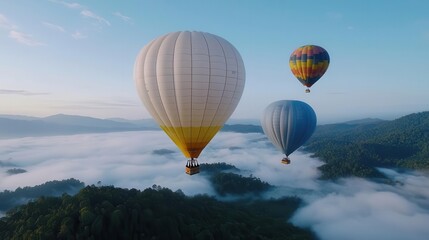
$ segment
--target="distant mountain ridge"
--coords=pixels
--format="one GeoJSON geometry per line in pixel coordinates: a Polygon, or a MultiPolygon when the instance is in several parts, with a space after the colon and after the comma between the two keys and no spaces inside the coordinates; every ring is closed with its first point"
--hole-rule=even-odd
{"type": "Polygon", "coordinates": [[[328,179],[351,176],[368,177],[383,177],[376,167],[395,168],[418,169],[429,169],[429,111],[404,116],[395,120],[389,121],[372,121],[354,124],[334,124],[318,126],[314,134],[305,145],[305,150],[314,153],[315,156],[320,158],[327,163],[320,167],[324,178],[328,179]]]}
{"type": "Polygon", "coordinates": [[[137,125],[131,123],[114,121],[106,119],[102,119],[80,116],[60,114],[42,118],[11,115],[0,115],[0,138],[10,138],[34,136],[41,136],[64,135],[86,133],[99,133],[110,132],[127,131],[150,130],[158,130],[159,128],[152,126],[137,125]]]}
{"type": "MultiPolygon", "coordinates": [[[[160,130],[158,124],[152,119],[131,120],[120,118],[116,118],[102,119],[84,116],[59,114],[46,117],[36,117],[13,115],[4,115],[0,114],[0,138],[34,137],[41,136],[66,135],[88,133],[101,133],[127,131],[160,130]]],[[[223,131],[244,132],[262,132],[260,126],[249,124],[250,123],[256,123],[256,120],[246,119],[232,119],[229,121],[233,124],[226,124],[222,130],[223,131]]]]}

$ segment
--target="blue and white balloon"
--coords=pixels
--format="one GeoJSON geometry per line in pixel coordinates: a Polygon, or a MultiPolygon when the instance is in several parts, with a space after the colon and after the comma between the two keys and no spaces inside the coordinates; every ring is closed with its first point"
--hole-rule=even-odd
{"type": "Polygon", "coordinates": [[[262,129],[272,143],[281,151],[286,155],[286,158],[281,161],[284,163],[290,163],[288,156],[301,146],[311,137],[315,130],[317,121],[316,114],[310,105],[301,101],[293,100],[282,100],[271,103],[265,110],[261,122],[262,129]]]}

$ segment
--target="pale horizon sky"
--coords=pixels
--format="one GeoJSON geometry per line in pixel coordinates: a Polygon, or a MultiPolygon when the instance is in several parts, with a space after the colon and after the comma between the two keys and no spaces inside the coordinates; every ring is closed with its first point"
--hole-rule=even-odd
{"type": "Polygon", "coordinates": [[[232,118],[248,118],[259,119],[265,107],[274,101],[285,99],[301,100],[311,105],[318,116],[318,124],[372,117],[392,119],[411,113],[429,110],[429,77],[429,47],[429,2],[422,0],[403,1],[399,0],[361,1],[330,0],[324,1],[253,1],[239,0],[199,1],[195,0],[173,1],[74,1],[50,0],[30,1],[0,1],[0,114],[11,114],[43,117],[60,113],[105,118],[119,117],[130,119],[151,118],[138,97],[133,78],[133,65],[139,50],[153,39],[170,32],[187,30],[208,32],[224,38],[233,44],[241,54],[246,68],[246,84],[242,98],[232,118]],[[323,46],[330,53],[331,63],[324,77],[312,87],[310,95],[305,93],[305,89],[292,74],[289,68],[288,59],[293,50],[308,43],[323,46]]]}

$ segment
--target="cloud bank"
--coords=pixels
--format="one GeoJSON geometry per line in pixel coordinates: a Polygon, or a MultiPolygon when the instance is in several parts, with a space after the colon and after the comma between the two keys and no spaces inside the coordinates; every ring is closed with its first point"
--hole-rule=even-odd
{"type": "MultiPolygon", "coordinates": [[[[266,198],[288,196],[300,196],[304,201],[304,205],[297,211],[291,221],[296,225],[313,229],[321,239],[409,239],[416,240],[425,239],[429,234],[429,179],[428,174],[416,172],[400,173],[392,170],[380,169],[394,180],[394,184],[376,183],[364,179],[354,178],[343,179],[336,182],[321,181],[317,179],[320,174],[317,167],[323,164],[318,159],[310,158],[308,154],[296,152],[291,155],[292,164],[284,165],[279,162],[283,156],[270,144],[264,135],[257,133],[246,134],[226,132],[220,132],[208,145],[199,158],[200,163],[226,162],[234,165],[242,170],[244,175],[253,175],[278,187],[262,196],[266,198]]],[[[203,173],[191,176],[184,174],[185,159],[168,137],[162,131],[141,131],[112,133],[13,139],[0,139],[0,162],[11,163],[28,171],[24,173],[13,175],[5,174],[10,167],[6,164],[0,165],[0,190],[13,190],[18,187],[39,185],[47,181],[75,178],[90,184],[114,185],[119,187],[143,189],[155,184],[175,190],[180,189],[187,195],[203,194],[216,195],[203,173]]]]}
{"type": "Polygon", "coordinates": [[[398,181],[395,185],[379,184],[356,178],[345,179],[335,184],[327,184],[323,186],[325,193],[318,198],[308,201],[306,206],[298,210],[294,217],[292,222],[301,227],[310,227],[317,232],[321,239],[388,239],[393,240],[410,239],[421,240],[426,239],[429,234],[429,215],[428,192],[429,178],[423,175],[407,174],[399,174],[395,172],[389,175],[398,181]]]}

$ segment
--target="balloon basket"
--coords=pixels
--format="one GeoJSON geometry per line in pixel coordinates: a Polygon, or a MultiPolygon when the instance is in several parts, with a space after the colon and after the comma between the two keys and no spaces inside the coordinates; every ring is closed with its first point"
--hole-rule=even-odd
{"type": "Polygon", "coordinates": [[[185,170],[186,174],[192,175],[196,174],[200,172],[200,167],[198,161],[195,159],[190,159],[192,160],[188,160],[186,165],[185,170]]]}
{"type": "Polygon", "coordinates": [[[310,89],[307,88],[305,91],[306,93],[310,93],[310,89]]]}
{"type": "Polygon", "coordinates": [[[281,163],[286,164],[290,164],[291,162],[289,158],[283,158],[281,161],[281,163]]]}

